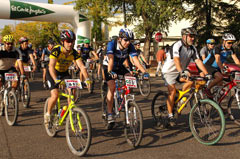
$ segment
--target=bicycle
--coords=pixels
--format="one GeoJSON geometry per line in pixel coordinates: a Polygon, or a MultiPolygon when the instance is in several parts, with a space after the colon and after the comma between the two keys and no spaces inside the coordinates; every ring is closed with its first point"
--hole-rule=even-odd
{"type": "Polygon", "coordinates": [[[97,78],[96,65],[96,61],[95,61],[91,59],[87,59],[86,62],[85,67],[87,68],[87,72],[89,76],[90,81],[91,81],[93,82],[86,87],[88,87],[88,91],[89,93],[93,93],[95,82],[95,81],[97,78]]]}
{"type": "MultiPolygon", "coordinates": [[[[222,110],[218,104],[212,100],[208,99],[199,99],[199,96],[203,96],[201,89],[205,86],[207,79],[200,77],[189,77],[194,82],[193,86],[189,89],[185,91],[177,90],[177,94],[175,100],[173,109],[174,114],[174,118],[178,118],[182,111],[187,105],[189,101],[196,103],[190,107],[192,107],[189,114],[189,124],[191,131],[193,135],[197,140],[199,142],[206,145],[212,145],[217,143],[223,137],[225,130],[225,119],[222,110]],[[186,94],[191,93],[188,95],[186,94]]],[[[164,128],[168,127],[168,111],[166,102],[168,99],[168,94],[162,91],[158,91],[158,93],[154,96],[151,107],[151,111],[154,121],[157,126],[163,126],[164,128]]]]}
{"type": "MultiPolygon", "coordinates": [[[[76,69],[76,66],[75,68],[72,64],[68,69],[68,71],[72,79],[77,79],[77,76],[79,72],[80,71],[76,69]]],[[[77,103],[80,101],[81,95],[81,89],[76,89],[75,92],[76,90],[75,95],[74,102],[77,103]]]]}
{"type": "Polygon", "coordinates": [[[136,67],[133,67],[133,73],[135,78],[136,76],[137,80],[137,84],[140,92],[143,97],[148,97],[150,95],[151,91],[151,86],[150,79],[145,79],[143,78],[143,74],[137,71],[136,72],[136,67]]]}
{"type": "MultiPolygon", "coordinates": [[[[120,112],[124,112],[124,131],[125,137],[129,145],[136,147],[141,143],[143,132],[143,120],[142,113],[140,108],[135,101],[134,95],[130,93],[130,88],[136,88],[137,86],[136,79],[135,77],[125,76],[125,85],[123,81],[124,78],[120,76],[117,77],[119,78],[115,80],[116,89],[114,93],[114,97],[113,110],[114,118],[120,118],[120,112]]],[[[105,96],[102,102],[102,112],[103,112],[102,116],[105,127],[108,123],[107,114],[107,106],[106,99],[107,97],[105,96]]],[[[113,129],[111,128],[113,127],[109,128],[107,129],[113,129]]]]}
{"type": "MultiPolygon", "coordinates": [[[[23,79],[25,80],[20,80],[20,82],[16,92],[18,98],[22,103],[24,108],[29,108],[30,101],[31,95],[30,86],[28,78],[23,79]]],[[[31,72],[31,67],[29,66],[24,66],[25,73],[26,72],[31,72]]]]}
{"type": "MultiPolygon", "coordinates": [[[[91,144],[92,134],[91,125],[90,120],[86,112],[81,108],[76,106],[74,100],[74,96],[72,95],[73,91],[72,89],[81,88],[81,84],[79,79],[65,79],[66,87],[70,89],[70,94],[62,93],[64,92],[59,92],[59,94],[56,106],[54,108],[51,113],[49,126],[45,125],[45,129],[47,133],[50,137],[54,137],[57,133],[58,127],[63,125],[66,118],[65,132],[66,130],[66,138],[68,146],[70,150],[73,154],[78,156],[82,156],[86,154],[91,144]],[[67,99],[70,98],[70,101],[64,114],[62,114],[63,110],[64,110],[64,106],[60,104],[60,97],[66,97],[67,99]],[[76,141],[73,140],[75,139],[76,141]]],[[[44,115],[47,111],[49,98],[48,98],[45,103],[44,108],[44,115]]]]}
{"type": "Polygon", "coordinates": [[[18,102],[17,97],[14,90],[12,90],[12,82],[16,81],[18,80],[17,75],[16,73],[5,73],[5,81],[7,81],[2,87],[0,91],[0,96],[1,100],[0,105],[0,116],[1,116],[5,115],[5,119],[6,119],[8,125],[12,126],[15,125],[18,117],[18,102]]]}

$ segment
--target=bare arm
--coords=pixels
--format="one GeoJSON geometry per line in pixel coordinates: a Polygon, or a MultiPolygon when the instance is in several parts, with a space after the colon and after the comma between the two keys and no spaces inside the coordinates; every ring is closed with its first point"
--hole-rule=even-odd
{"type": "Polygon", "coordinates": [[[144,54],[140,54],[141,57],[144,62],[148,65],[149,65],[147,61],[146,62],[146,58],[142,55],[144,54]]]}
{"type": "Polygon", "coordinates": [[[21,75],[24,75],[24,70],[22,60],[17,60],[17,64],[18,64],[21,75]]]}
{"type": "Polygon", "coordinates": [[[34,58],[33,55],[34,54],[29,54],[31,60],[33,64],[33,73],[35,71],[37,67],[36,68],[36,63],[34,58]]]}
{"type": "Polygon", "coordinates": [[[83,74],[83,75],[85,79],[89,78],[88,75],[87,70],[84,65],[81,59],[77,59],[79,60],[76,60],[76,63],[77,65],[80,69],[83,74]]]}
{"type": "Polygon", "coordinates": [[[203,72],[206,76],[208,73],[208,72],[201,59],[196,59],[195,61],[197,65],[200,69],[202,72],[203,70],[203,72]]]}
{"type": "Polygon", "coordinates": [[[216,62],[220,69],[222,70],[224,68],[222,63],[220,59],[220,55],[219,54],[215,54],[215,56],[216,62]]]}
{"type": "Polygon", "coordinates": [[[184,71],[182,68],[180,61],[180,58],[178,57],[174,57],[174,62],[178,72],[180,72],[184,71]]]}
{"type": "Polygon", "coordinates": [[[112,71],[114,63],[114,55],[112,54],[108,54],[110,55],[106,55],[108,56],[108,61],[109,59],[108,64],[108,72],[111,71],[112,71]]]}
{"type": "Polygon", "coordinates": [[[99,58],[95,51],[91,51],[91,52],[94,56],[94,59],[96,60],[100,59],[99,58]]]}
{"type": "Polygon", "coordinates": [[[56,72],[55,67],[57,60],[52,58],[50,58],[49,67],[49,72],[51,76],[54,81],[57,79],[57,75],[56,72]]]}
{"type": "Polygon", "coordinates": [[[142,65],[140,63],[137,56],[135,56],[132,58],[134,63],[138,68],[138,70],[139,68],[142,73],[143,73],[147,72],[146,71],[142,65]]]}
{"type": "Polygon", "coordinates": [[[237,54],[232,54],[232,57],[236,65],[237,64],[240,68],[240,62],[237,56],[235,55],[237,54]]]}

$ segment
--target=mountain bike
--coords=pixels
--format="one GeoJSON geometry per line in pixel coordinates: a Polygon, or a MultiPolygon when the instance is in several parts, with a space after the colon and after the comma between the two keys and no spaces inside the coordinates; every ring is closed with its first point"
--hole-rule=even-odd
{"type": "Polygon", "coordinates": [[[8,125],[12,126],[15,125],[16,122],[18,117],[18,101],[15,92],[12,88],[12,82],[16,82],[18,80],[17,75],[16,73],[5,73],[5,83],[0,90],[0,116],[6,115],[5,116],[6,120],[8,125]]]}
{"type": "MultiPolygon", "coordinates": [[[[63,125],[66,118],[65,132],[66,130],[66,138],[68,146],[70,150],[73,154],[78,156],[82,156],[86,154],[90,146],[92,137],[92,133],[90,120],[86,112],[81,108],[76,106],[74,100],[74,96],[72,95],[73,91],[73,89],[80,88],[81,88],[81,84],[79,79],[66,79],[65,82],[67,88],[70,89],[70,94],[62,93],[64,92],[59,92],[59,95],[56,106],[55,106],[50,115],[50,122],[47,127],[45,124],[45,129],[47,133],[50,137],[54,137],[58,131],[59,127],[63,125]],[[60,104],[60,97],[66,97],[68,100],[70,97],[70,102],[66,107],[62,104],[60,104]],[[65,108],[66,110],[63,109],[65,108]]],[[[44,108],[44,115],[47,111],[48,105],[48,100],[51,98],[48,98],[45,103],[44,108]]]]}
{"type": "MultiPolygon", "coordinates": [[[[75,65],[71,65],[68,69],[68,71],[72,79],[78,79],[77,74],[78,76],[79,71],[80,70],[78,70],[73,66],[75,65]]],[[[75,94],[74,99],[75,103],[78,103],[80,101],[81,95],[81,91],[82,87],[81,89],[75,89],[75,94]]]]}
{"type": "Polygon", "coordinates": [[[92,83],[87,86],[88,90],[89,93],[93,93],[95,82],[95,81],[97,78],[96,62],[97,61],[95,61],[91,59],[87,59],[86,62],[85,66],[87,69],[87,70],[89,77],[90,81],[92,81],[92,83]]]}
{"type": "MultiPolygon", "coordinates": [[[[139,146],[140,143],[142,139],[143,131],[143,120],[142,113],[140,108],[135,101],[134,95],[130,93],[130,88],[136,88],[137,86],[137,82],[135,77],[125,76],[125,81],[124,83],[124,78],[122,76],[118,76],[118,79],[115,80],[115,84],[116,88],[114,94],[113,112],[114,116],[115,119],[120,117],[121,111],[124,115],[124,131],[125,137],[127,141],[131,146],[135,147],[139,146]]],[[[104,123],[105,126],[108,125],[107,112],[107,105],[106,101],[107,97],[105,96],[102,102],[102,116],[104,123]]],[[[113,127],[109,128],[107,129],[113,129],[111,128],[113,127]]]]}
{"type": "MultiPolygon", "coordinates": [[[[194,82],[193,86],[189,89],[185,91],[177,90],[177,93],[174,104],[174,118],[178,118],[182,111],[187,105],[189,102],[194,103],[191,107],[189,118],[189,125],[192,133],[195,138],[201,143],[207,145],[212,145],[217,143],[223,137],[225,130],[225,119],[222,110],[218,104],[212,100],[199,98],[199,96],[203,96],[201,90],[207,84],[207,79],[200,77],[189,77],[194,82]]],[[[168,123],[169,119],[168,118],[168,111],[166,102],[168,99],[168,94],[162,91],[158,91],[158,93],[154,96],[151,107],[151,111],[155,124],[159,126],[163,126],[165,128],[169,126],[168,123]]]]}

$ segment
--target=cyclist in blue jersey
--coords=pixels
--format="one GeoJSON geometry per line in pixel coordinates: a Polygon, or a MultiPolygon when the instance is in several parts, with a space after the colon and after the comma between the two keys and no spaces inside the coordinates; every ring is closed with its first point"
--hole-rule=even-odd
{"type": "Polygon", "coordinates": [[[129,70],[125,67],[124,67],[123,63],[126,62],[127,67],[128,65],[128,59],[127,61],[128,56],[131,56],[135,65],[138,67],[143,74],[144,78],[149,78],[149,75],[144,68],[140,63],[138,59],[138,55],[133,45],[130,41],[134,39],[134,36],[132,31],[126,28],[120,30],[118,38],[109,42],[107,46],[107,51],[106,55],[107,55],[103,62],[104,74],[107,82],[108,88],[107,97],[106,101],[107,101],[108,112],[107,116],[109,125],[111,128],[114,124],[115,120],[113,117],[112,111],[113,105],[113,100],[115,88],[115,83],[114,79],[116,79],[118,74],[119,75],[130,75],[129,70]]]}
{"type": "Polygon", "coordinates": [[[237,65],[240,66],[240,62],[236,54],[236,51],[232,46],[236,39],[234,35],[230,33],[225,33],[223,37],[222,38],[223,40],[222,44],[219,45],[215,47],[213,51],[209,54],[203,62],[208,70],[208,72],[212,74],[214,76],[214,80],[208,85],[208,89],[206,89],[206,94],[211,98],[213,97],[210,91],[211,88],[219,83],[223,80],[223,77],[221,73],[224,73],[224,65],[229,57],[233,57],[232,58],[237,65]]]}

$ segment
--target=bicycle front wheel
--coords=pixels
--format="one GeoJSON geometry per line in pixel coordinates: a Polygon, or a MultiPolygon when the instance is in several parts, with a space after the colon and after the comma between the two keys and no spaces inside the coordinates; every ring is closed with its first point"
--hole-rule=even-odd
{"type": "Polygon", "coordinates": [[[127,141],[131,146],[135,147],[139,146],[140,143],[142,139],[143,131],[143,120],[142,113],[139,107],[134,101],[130,101],[128,104],[128,109],[127,113],[125,110],[125,127],[124,129],[125,137],[127,141]]]}
{"type": "Polygon", "coordinates": [[[150,80],[148,79],[141,79],[143,80],[138,80],[138,82],[139,90],[142,96],[147,97],[150,95],[151,91],[151,87],[150,80]]]}
{"type": "Polygon", "coordinates": [[[167,127],[168,123],[168,117],[167,102],[166,104],[168,97],[167,93],[163,92],[164,91],[160,91],[154,96],[151,106],[151,111],[154,123],[156,124],[154,125],[160,126],[167,127]]]}
{"type": "Polygon", "coordinates": [[[29,107],[31,92],[30,91],[30,87],[29,82],[25,80],[24,83],[21,88],[21,99],[24,107],[27,108],[29,107]]]}
{"type": "Polygon", "coordinates": [[[228,102],[228,112],[230,119],[234,121],[234,123],[237,123],[235,124],[240,125],[240,115],[239,117],[240,109],[240,105],[239,101],[236,100],[239,99],[239,95],[238,94],[234,94],[236,95],[231,96],[228,102]]]}
{"type": "Polygon", "coordinates": [[[12,126],[15,125],[16,122],[18,117],[18,101],[16,95],[13,91],[9,91],[11,92],[8,92],[7,99],[8,97],[8,103],[6,103],[5,110],[5,117],[8,124],[8,125],[12,126]]]}
{"type": "Polygon", "coordinates": [[[70,150],[73,154],[78,156],[82,156],[86,154],[90,146],[92,137],[91,128],[91,124],[89,118],[87,114],[83,109],[79,108],[73,108],[72,110],[72,114],[69,113],[68,117],[66,121],[66,138],[68,146],[70,150]],[[72,122],[71,119],[70,119],[72,116],[72,122]]]}
{"type": "Polygon", "coordinates": [[[217,143],[223,137],[225,130],[225,120],[224,115],[220,107],[213,101],[209,99],[203,99],[194,105],[190,112],[189,119],[190,128],[193,135],[199,142],[205,145],[212,145],[217,143]]]}

